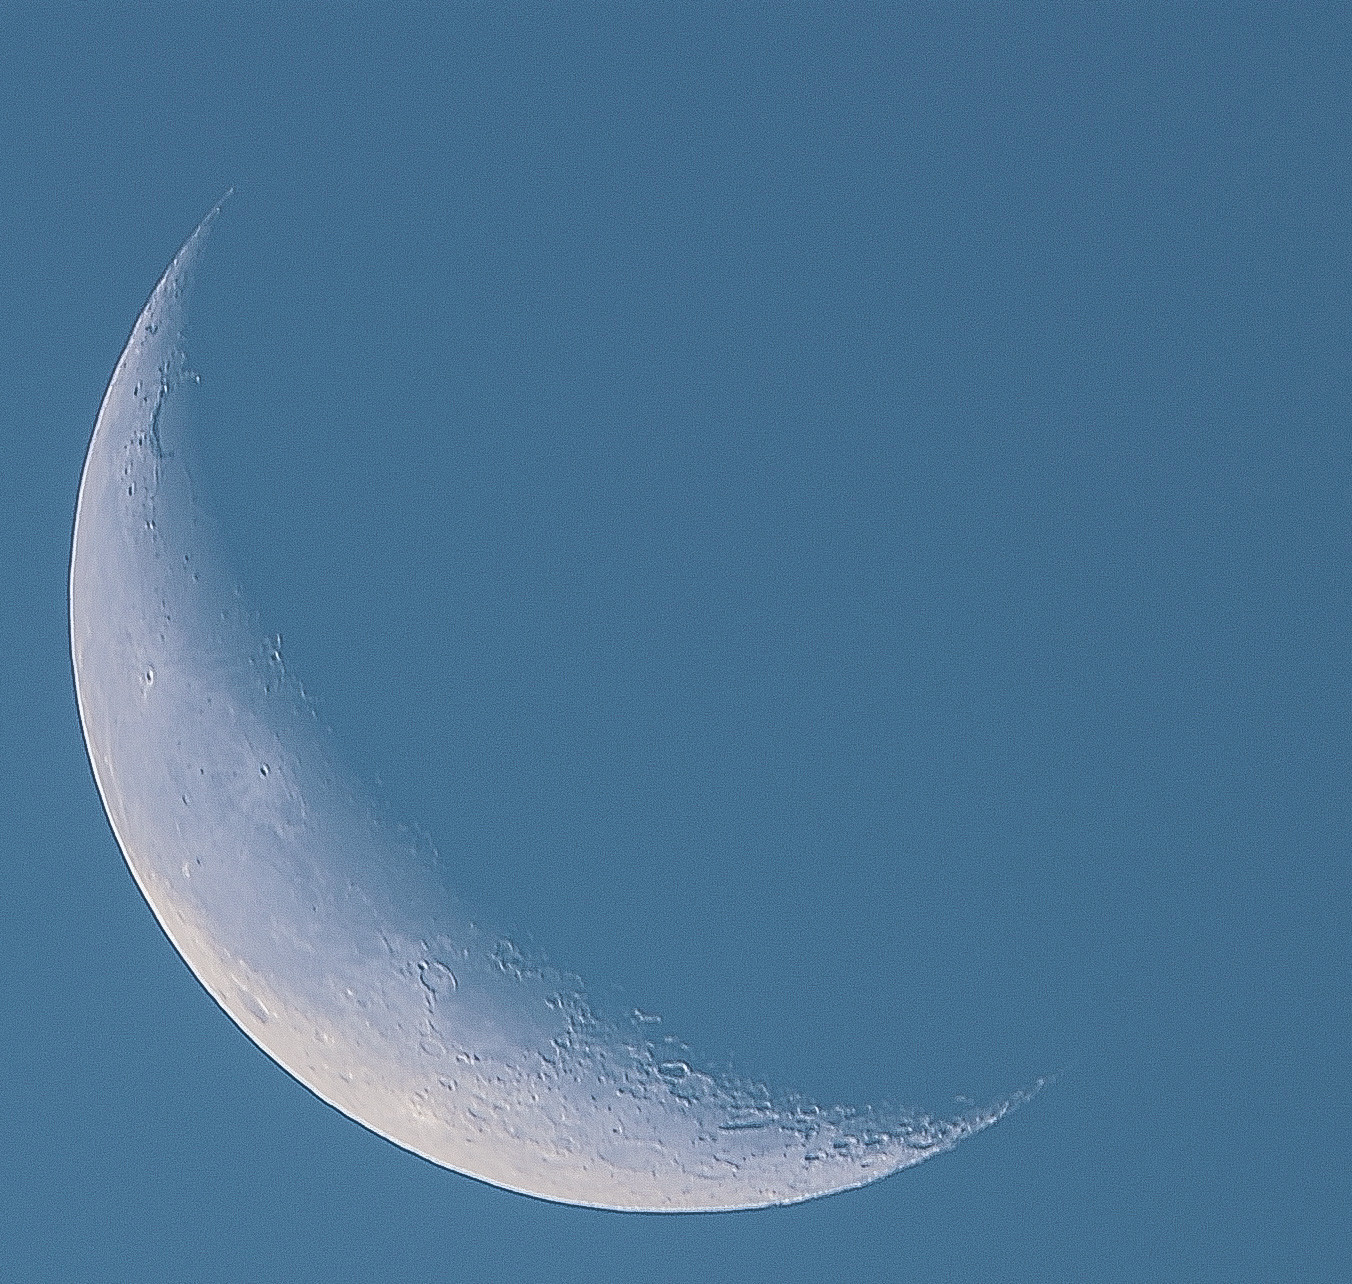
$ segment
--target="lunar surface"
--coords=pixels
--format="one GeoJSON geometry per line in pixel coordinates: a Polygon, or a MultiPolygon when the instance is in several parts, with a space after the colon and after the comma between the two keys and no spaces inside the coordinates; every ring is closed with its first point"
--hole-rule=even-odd
{"type": "Polygon", "coordinates": [[[197,382],[183,344],[188,289],[217,209],[180,249],[137,320],[99,409],[79,491],[70,580],[71,643],[80,716],[97,786],[130,870],[166,933],[207,991],[256,1044],[320,1098],[375,1132],[437,1164],[512,1190],[571,1204],[642,1211],[731,1210],[789,1203],[861,1185],[943,1152],[1004,1116],[1027,1092],[947,1120],[879,1108],[829,1107],[704,1068],[683,1046],[662,1039],[647,1018],[602,1016],[576,979],[528,957],[467,912],[450,889],[435,854],[383,818],[347,776],[274,638],[263,635],[222,570],[185,456],[197,382]]]}

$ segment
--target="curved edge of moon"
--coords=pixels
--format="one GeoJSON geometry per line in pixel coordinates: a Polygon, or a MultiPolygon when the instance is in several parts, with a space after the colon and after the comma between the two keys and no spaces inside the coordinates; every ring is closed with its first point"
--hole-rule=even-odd
{"type": "Polygon", "coordinates": [[[99,792],[129,869],[173,945],[209,993],[257,1045],[321,1099],[389,1140],[442,1166],[521,1193],[578,1205],[637,1211],[716,1211],[791,1203],[862,1185],[947,1150],[1002,1118],[1043,1084],[948,1120],[884,1107],[824,1107],[734,1076],[704,1071],[682,1043],[655,1036],[651,1019],[602,1016],[577,979],[531,959],[471,918],[452,893],[437,856],[382,819],[347,778],[274,639],[263,635],[217,564],[186,460],[197,386],[183,349],[187,292],[219,203],[177,253],[136,321],[101,403],[79,488],[70,573],[70,641],[81,724],[99,792]]]}

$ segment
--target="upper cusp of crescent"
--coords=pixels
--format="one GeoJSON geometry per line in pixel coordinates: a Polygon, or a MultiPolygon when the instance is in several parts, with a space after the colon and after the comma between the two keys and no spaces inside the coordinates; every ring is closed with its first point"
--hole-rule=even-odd
{"type": "Polygon", "coordinates": [[[187,295],[206,237],[221,207],[218,203],[180,248],[137,318],[101,402],[81,477],[73,531],[69,586],[69,608],[73,674],[81,722],[96,777],[112,814],[119,810],[113,763],[115,723],[144,705],[155,678],[154,651],[163,645],[173,592],[181,590],[184,566],[170,568],[171,559],[181,564],[190,556],[186,549],[168,550],[164,526],[175,526],[175,516],[166,512],[166,427],[175,417],[177,395],[192,378],[187,369],[182,344],[187,295]]]}

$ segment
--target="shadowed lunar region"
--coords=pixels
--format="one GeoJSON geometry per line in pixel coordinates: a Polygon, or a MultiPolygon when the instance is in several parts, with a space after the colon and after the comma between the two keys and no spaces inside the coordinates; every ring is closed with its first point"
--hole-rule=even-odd
{"type": "Polygon", "coordinates": [[[712,1073],[646,1017],[602,1015],[577,979],[532,958],[482,925],[452,894],[435,853],[386,820],[345,773],[299,684],[226,577],[185,461],[197,381],[182,348],[188,288],[219,205],[179,250],[136,322],[99,409],[79,489],[70,575],[70,628],[77,701],[90,760],[109,820],[134,877],[172,943],[210,994],[257,1045],[319,1097],[380,1135],[438,1164],[514,1191],[572,1204],[633,1211],[727,1211],[790,1203],[862,1185],[950,1149],[1026,1100],[1036,1088],[947,1120],[883,1107],[822,1106],[728,1073],[712,1073]]]}

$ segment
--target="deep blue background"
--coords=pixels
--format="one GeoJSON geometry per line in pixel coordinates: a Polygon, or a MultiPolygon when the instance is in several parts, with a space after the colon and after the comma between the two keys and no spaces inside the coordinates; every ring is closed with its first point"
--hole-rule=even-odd
{"type": "Polygon", "coordinates": [[[208,7],[0,18],[0,378],[5,386],[1,726],[8,787],[0,929],[0,1275],[18,1280],[1334,1280],[1350,1275],[1349,577],[1352,447],[1349,423],[1350,28],[1341,6],[987,7],[752,7],[443,7],[346,16],[282,6],[227,20],[208,7]],[[198,989],[134,889],[101,812],[82,747],[69,673],[64,591],[76,482],[97,401],[135,314],[177,245],[228,184],[239,189],[214,243],[194,350],[211,412],[205,476],[243,580],[358,765],[454,861],[468,898],[590,979],[610,983],[711,1053],[826,1099],[896,1098],[941,1109],[1066,1071],[1032,1106],[956,1152],[866,1190],[787,1210],[685,1219],[600,1214],[514,1197],[416,1161],[320,1104],[257,1051],[198,989]]]}

